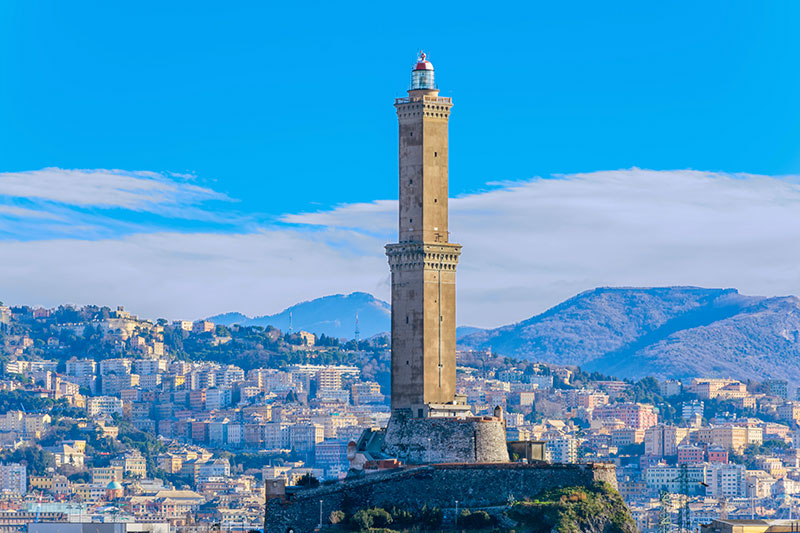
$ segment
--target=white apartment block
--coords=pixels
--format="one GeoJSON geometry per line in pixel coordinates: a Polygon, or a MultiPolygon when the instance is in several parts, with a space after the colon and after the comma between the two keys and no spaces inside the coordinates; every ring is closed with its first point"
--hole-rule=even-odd
{"type": "Polygon", "coordinates": [[[105,376],[112,373],[117,374],[126,374],[131,372],[132,364],[130,359],[117,358],[119,359],[106,359],[101,361],[99,366],[100,368],[100,375],[105,376]]]}
{"type": "Polygon", "coordinates": [[[90,416],[121,414],[123,413],[123,401],[119,398],[107,396],[98,396],[96,397],[91,397],[86,399],[87,407],[87,411],[90,416]]]}
{"type": "Polygon", "coordinates": [[[733,498],[743,498],[747,496],[747,489],[745,481],[746,475],[746,469],[744,465],[736,464],[712,464],[710,481],[706,490],[706,495],[716,498],[724,497],[733,498]]]}
{"type": "Polygon", "coordinates": [[[25,495],[27,491],[27,487],[26,466],[19,464],[14,463],[10,464],[0,464],[0,493],[9,493],[19,495],[25,495]]]}
{"type": "Polygon", "coordinates": [[[549,440],[546,443],[546,449],[549,454],[551,462],[556,463],[576,463],[578,458],[578,440],[574,438],[566,436],[549,440]]]}
{"type": "Polygon", "coordinates": [[[281,422],[272,422],[264,424],[263,430],[264,449],[288,449],[291,447],[290,430],[290,424],[281,422]]]}

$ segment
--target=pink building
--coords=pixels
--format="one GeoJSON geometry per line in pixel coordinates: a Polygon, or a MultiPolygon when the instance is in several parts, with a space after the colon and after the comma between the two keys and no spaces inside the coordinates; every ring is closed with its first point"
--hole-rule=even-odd
{"type": "Polygon", "coordinates": [[[696,464],[704,462],[704,448],[695,445],[679,445],[677,453],[677,460],[678,464],[696,464]]]}
{"type": "Polygon", "coordinates": [[[616,419],[622,421],[627,427],[635,429],[646,429],[658,423],[658,416],[653,410],[653,406],[635,403],[617,403],[599,407],[593,411],[593,419],[607,421],[616,419]]]}
{"type": "Polygon", "coordinates": [[[728,464],[728,450],[720,447],[708,447],[708,461],[711,463],[717,463],[728,464]]]}

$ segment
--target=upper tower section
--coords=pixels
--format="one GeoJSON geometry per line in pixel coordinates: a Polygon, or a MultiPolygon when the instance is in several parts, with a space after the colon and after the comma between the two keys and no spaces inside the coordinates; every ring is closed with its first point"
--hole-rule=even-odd
{"type": "Polygon", "coordinates": [[[395,99],[399,128],[399,242],[449,243],[448,222],[448,122],[452,103],[450,98],[439,97],[435,81],[433,65],[422,52],[412,70],[411,82],[407,97],[395,99]]]}

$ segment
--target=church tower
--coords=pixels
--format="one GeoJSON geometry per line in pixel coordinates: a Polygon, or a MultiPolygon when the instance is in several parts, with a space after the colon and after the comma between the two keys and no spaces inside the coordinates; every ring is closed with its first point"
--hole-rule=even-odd
{"type": "Polygon", "coordinates": [[[440,97],[435,83],[433,66],[422,52],[413,70],[407,97],[395,99],[399,125],[399,243],[386,245],[392,280],[392,310],[391,405],[393,410],[409,410],[414,417],[428,416],[435,408],[446,410],[455,403],[456,372],[455,297],[455,275],[461,245],[449,242],[448,221],[448,122],[452,103],[450,98],[440,97]]]}

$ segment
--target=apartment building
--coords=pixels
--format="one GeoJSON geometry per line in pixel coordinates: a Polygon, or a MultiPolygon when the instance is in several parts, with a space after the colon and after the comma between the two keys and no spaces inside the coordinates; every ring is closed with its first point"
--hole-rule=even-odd
{"type": "Polygon", "coordinates": [[[27,490],[27,485],[26,468],[23,464],[12,463],[8,464],[0,464],[0,493],[7,493],[21,496],[26,494],[27,490]]]}

